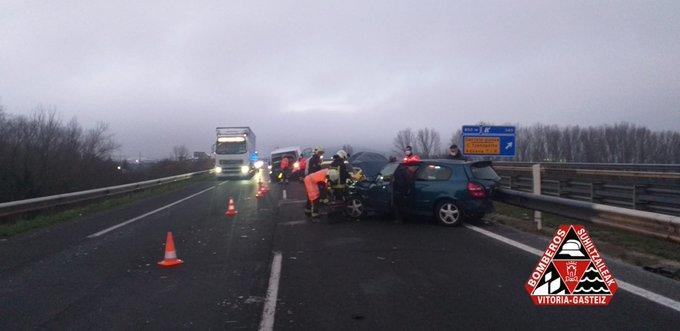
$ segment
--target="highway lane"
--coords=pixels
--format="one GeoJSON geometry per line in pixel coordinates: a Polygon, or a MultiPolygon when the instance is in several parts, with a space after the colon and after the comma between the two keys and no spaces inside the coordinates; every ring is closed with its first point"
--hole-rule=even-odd
{"type": "MultiPolygon", "coordinates": [[[[263,307],[270,279],[273,252],[281,252],[281,272],[273,322],[275,329],[422,329],[463,327],[476,328],[524,327],[529,328],[643,328],[652,325],[661,329],[672,329],[680,320],[680,313],[621,290],[608,308],[536,308],[524,291],[523,284],[537,261],[537,257],[466,228],[446,228],[416,221],[397,224],[381,219],[370,219],[359,222],[325,220],[312,224],[302,214],[303,189],[299,183],[291,183],[286,190],[288,200],[280,200],[283,194],[276,186],[264,200],[255,200],[256,179],[251,181],[201,181],[179,191],[141,201],[0,243],[0,256],[4,261],[0,270],[0,329],[33,328],[206,328],[257,329],[262,319],[263,307]],[[174,269],[159,269],[155,264],[162,258],[165,233],[173,230],[178,254],[186,263],[174,269]],[[206,189],[203,193],[97,237],[87,238],[92,234],[168,205],[206,189]],[[224,216],[227,196],[234,196],[239,215],[231,220],[224,216]]],[[[623,275],[656,291],[679,298],[677,283],[607,260],[615,276],[623,275]]],[[[545,246],[542,239],[500,227],[476,225],[543,250],[545,246]]]]}
{"type": "MultiPolygon", "coordinates": [[[[282,253],[283,262],[276,322],[277,328],[304,329],[388,329],[517,328],[548,328],[571,329],[575,328],[638,329],[653,327],[663,329],[676,329],[680,322],[680,313],[622,290],[618,291],[610,307],[535,307],[522,286],[537,262],[538,257],[467,228],[446,228],[420,221],[397,224],[382,218],[359,222],[277,224],[275,249],[282,253]]],[[[677,282],[641,272],[638,267],[634,275],[663,284],[661,293],[679,295],[677,282]]],[[[609,261],[609,266],[616,277],[618,271],[628,276],[634,268],[620,268],[620,263],[609,261]]],[[[524,242],[543,250],[547,247],[535,238],[524,242]]],[[[299,209],[289,205],[285,213],[303,216],[299,209]]],[[[513,231],[500,228],[501,235],[507,236],[513,231]]],[[[496,226],[474,225],[495,231],[496,226]]],[[[294,198],[302,193],[289,190],[294,198]]]]}
{"type": "Polygon", "coordinates": [[[257,327],[262,307],[261,302],[267,285],[273,227],[272,208],[259,208],[254,195],[257,186],[254,181],[225,181],[206,180],[190,186],[183,190],[98,214],[69,224],[65,224],[28,236],[10,239],[1,246],[3,257],[8,258],[22,249],[37,252],[45,248],[44,256],[32,252],[20,262],[4,268],[0,274],[0,306],[3,312],[0,316],[0,329],[31,328],[72,328],[76,329],[158,327],[257,327]],[[159,269],[155,263],[162,259],[165,235],[168,230],[173,231],[179,257],[186,262],[174,269],[159,269]],[[95,238],[86,238],[91,234],[208,188],[214,188],[183,202],[95,238]],[[224,216],[228,196],[234,197],[240,215],[232,219],[224,216]],[[60,245],[42,245],[56,239],[60,245]]]}
{"type": "Polygon", "coordinates": [[[215,185],[213,180],[203,180],[193,183],[181,190],[145,198],[143,200],[107,211],[80,218],[53,226],[49,228],[40,229],[11,239],[0,243],[0,258],[3,262],[0,266],[0,270],[7,270],[38,259],[45,258],[68,247],[82,240],[88,235],[107,227],[120,223],[123,219],[129,219],[173,201],[179,200],[188,194],[192,194],[215,185]]]}

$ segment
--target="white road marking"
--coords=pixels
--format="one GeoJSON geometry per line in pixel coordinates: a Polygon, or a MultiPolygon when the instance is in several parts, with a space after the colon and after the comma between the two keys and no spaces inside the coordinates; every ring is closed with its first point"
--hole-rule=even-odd
{"type": "Polygon", "coordinates": [[[467,224],[463,225],[472,230],[480,233],[497,240],[518,248],[525,251],[538,256],[542,256],[544,252],[529,246],[499,235],[495,233],[488,231],[478,227],[467,224]]]}
{"type": "Polygon", "coordinates": [[[196,193],[169,204],[139,216],[133,218],[121,223],[105,229],[90,235],[86,238],[94,238],[102,235],[136,221],[163,210],[178,204],[189,199],[208,191],[213,189],[217,186],[213,186],[196,193]]]}
{"type": "MultiPolygon", "coordinates": [[[[639,287],[627,282],[616,279],[617,282],[620,288],[634,294],[656,303],[670,308],[676,311],[680,312],[680,302],[676,301],[672,299],[647,290],[639,287]]],[[[465,227],[477,232],[517,248],[538,256],[542,256],[544,252],[529,246],[478,227],[467,224],[465,224],[465,227]]]]}
{"type": "Polygon", "coordinates": [[[280,223],[285,226],[288,225],[297,225],[306,224],[310,222],[307,220],[299,220],[297,221],[291,221],[280,223]]]}
{"type": "Polygon", "coordinates": [[[284,188],[282,191],[282,199],[285,200],[287,199],[287,192],[284,188]]]}
{"type": "Polygon", "coordinates": [[[277,301],[279,284],[282,262],[282,254],[279,252],[274,252],[274,256],[272,262],[268,288],[262,314],[262,318],[259,329],[261,331],[268,331],[273,330],[275,319],[276,305],[277,301]]]}

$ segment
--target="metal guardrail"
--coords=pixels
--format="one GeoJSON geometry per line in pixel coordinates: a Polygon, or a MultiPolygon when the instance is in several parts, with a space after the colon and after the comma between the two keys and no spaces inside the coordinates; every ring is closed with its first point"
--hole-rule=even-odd
{"type": "Polygon", "coordinates": [[[568,162],[529,162],[507,161],[493,161],[494,165],[528,167],[536,163],[540,163],[544,168],[553,169],[575,169],[600,170],[638,171],[647,172],[680,172],[680,164],[645,164],[623,163],[590,163],[568,162]]]}
{"type": "MultiPolygon", "coordinates": [[[[546,195],[621,207],[680,216],[680,172],[622,170],[576,169],[555,167],[555,164],[547,164],[540,163],[540,192],[534,192],[546,195]]],[[[529,192],[533,192],[533,176],[532,167],[515,163],[511,164],[507,163],[494,163],[494,167],[502,179],[500,184],[504,187],[515,190],[529,192]]],[[[667,165],[669,167],[678,165],[667,165]]]]}
{"type": "Polygon", "coordinates": [[[106,197],[154,187],[157,186],[190,178],[205,173],[210,172],[214,170],[206,170],[202,171],[189,173],[173,176],[133,183],[69,193],[55,195],[1,203],[0,204],[0,217],[24,213],[37,211],[54,207],[76,203],[98,198],[106,197]]]}
{"type": "Polygon", "coordinates": [[[680,217],[676,216],[630,209],[588,202],[530,193],[501,188],[497,190],[494,199],[501,202],[525,208],[536,210],[602,225],[637,234],[649,236],[656,238],[680,243],[680,217]]]}

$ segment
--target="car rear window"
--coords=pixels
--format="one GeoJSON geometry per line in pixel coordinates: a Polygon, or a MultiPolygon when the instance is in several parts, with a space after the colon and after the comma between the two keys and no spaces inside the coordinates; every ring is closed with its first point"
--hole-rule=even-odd
{"type": "Polygon", "coordinates": [[[471,164],[471,168],[473,176],[477,179],[484,180],[492,180],[497,181],[501,179],[492,167],[490,163],[486,162],[477,163],[471,164]]]}
{"type": "Polygon", "coordinates": [[[421,167],[417,174],[417,180],[430,181],[442,181],[449,180],[452,174],[452,170],[448,167],[436,165],[427,165],[422,167],[421,167]]]}

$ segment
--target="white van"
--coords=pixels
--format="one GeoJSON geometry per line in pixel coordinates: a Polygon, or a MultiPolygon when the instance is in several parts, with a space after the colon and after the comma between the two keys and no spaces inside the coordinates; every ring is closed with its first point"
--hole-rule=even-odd
{"type": "Polygon", "coordinates": [[[290,165],[294,171],[295,169],[295,164],[302,153],[300,146],[289,146],[291,147],[278,148],[271,152],[270,157],[270,176],[273,181],[278,181],[278,177],[281,171],[280,167],[282,158],[286,156],[290,157],[291,161],[290,165]]]}

